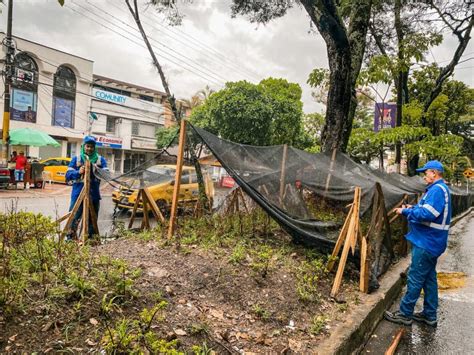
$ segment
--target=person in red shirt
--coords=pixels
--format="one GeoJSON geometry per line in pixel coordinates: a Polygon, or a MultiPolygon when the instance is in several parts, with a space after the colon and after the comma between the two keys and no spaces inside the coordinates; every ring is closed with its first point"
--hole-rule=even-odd
{"type": "Polygon", "coordinates": [[[17,182],[19,181],[23,181],[24,179],[25,169],[27,162],[27,160],[25,156],[23,151],[20,151],[20,152],[16,159],[15,174],[15,178],[17,182]]]}

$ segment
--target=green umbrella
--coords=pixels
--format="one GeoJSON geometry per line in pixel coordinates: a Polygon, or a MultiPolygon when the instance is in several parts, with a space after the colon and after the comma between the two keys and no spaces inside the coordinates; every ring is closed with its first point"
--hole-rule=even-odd
{"type": "Polygon", "coordinates": [[[27,128],[20,128],[18,129],[14,129],[10,131],[10,145],[21,145],[41,147],[42,146],[47,146],[60,147],[61,145],[55,140],[50,136],[44,132],[35,129],[27,128]]]}

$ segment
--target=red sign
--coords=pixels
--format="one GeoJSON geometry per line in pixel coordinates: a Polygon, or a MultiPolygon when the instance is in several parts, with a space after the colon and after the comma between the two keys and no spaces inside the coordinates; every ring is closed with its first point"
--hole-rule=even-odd
{"type": "Polygon", "coordinates": [[[228,176],[226,176],[221,178],[221,187],[231,188],[234,187],[235,183],[235,181],[232,177],[228,176]]]}
{"type": "Polygon", "coordinates": [[[115,137],[97,136],[96,135],[97,145],[99,147],[105,147],[118,148],[122,148],[122,138],[115,137]]]}

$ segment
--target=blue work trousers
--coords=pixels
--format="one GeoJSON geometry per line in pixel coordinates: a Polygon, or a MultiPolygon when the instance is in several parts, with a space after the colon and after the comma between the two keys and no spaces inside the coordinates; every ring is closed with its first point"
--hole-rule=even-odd
{"type": "MultiPolygon", "coordinates": [[[[77,229],[82,217],[83,211],[83,203],[81,203],[81,204],[73,219],[73,220],[71,228],[71,233],[70,231],[66,239],[75,239],[75,238],[77,234],[77,229]]],[[[100,205],[100,200],[94,201],[90,201],[96,213],[97,218],[98,220],[100,205]]],[[[88,232],[89,238],[92,238],[94,231],[93,224],[89,222],[88,232]]],[[[72,211],[76,201],[73,199],[71,202],[70,206],[69,211],[72,211]]],[[[90,214],[89,216],[89,221],[91,220],[90,214]]]]}
{"type": "Polygon", "coordinates": [[[414,245],[413,244],[411,252],[412,256],[411,263],[408,274],[407,285],[407,290],[400,304],[400,310],[405,316],[409,317],[413,316],[414,308],[423,288],[424,293],[424,303],[423,312],[426,318],[430,320],[437,320],[438,296],[438,289],[436,267],[438,257],[431,254],[425,250],[414,245]]]}

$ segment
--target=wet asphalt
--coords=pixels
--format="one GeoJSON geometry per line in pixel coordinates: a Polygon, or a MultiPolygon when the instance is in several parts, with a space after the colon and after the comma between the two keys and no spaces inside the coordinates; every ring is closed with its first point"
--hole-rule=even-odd
{"type": "MultiPolygon", "coordinates": [[[[465,273],[465,276],[456,277],[455,287],[439,291],[438,327],[434,328],[414,322],[411,327],[404,327],[405,330],[395,354],[474,354],[474,215],[472,211],[469,216],[464,218],[450,230],[450,234],[448,242],[448,249],[439,259],[437,269],[438,273],[465,273]]],[[[401,326],[382,320],[377,327],[361,354],[383,354],[390,345],[393,338],[401,326]]],[[[398,310],[399,299],[392,305],[391,310],[398,310]]],[[[422,310],[422,298],[420,298],[416,310],[422,310]]]]}

